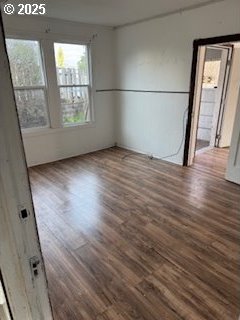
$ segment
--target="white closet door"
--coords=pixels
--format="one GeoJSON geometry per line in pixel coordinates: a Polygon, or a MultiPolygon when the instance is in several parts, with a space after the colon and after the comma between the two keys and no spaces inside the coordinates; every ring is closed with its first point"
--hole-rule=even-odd
{"type": "Polygon", "coordinates": [[[238,106],[236,112],[235,122],[234,125],[232,139],[230,149],[230,153],[227,167],[226,178],[227,180],[240,184],[240,92],[239,90],[238,106]]]}
{"type": "Polygon", "coordinates": [[[23,145],[18,120],[14,95],[5,43],[1,13],[0,16],[0,126],[0,268],[12,314],[14,320],[52,320],[52,316],[49,299],[45,272],[38,235],[27,170],[23,145]]]}

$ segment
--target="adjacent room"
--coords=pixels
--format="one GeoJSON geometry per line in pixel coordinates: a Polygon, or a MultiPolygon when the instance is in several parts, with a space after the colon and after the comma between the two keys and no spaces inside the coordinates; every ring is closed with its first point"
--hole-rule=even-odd
{"type": "Polygon", "coordinates": [[[0,71],[0,145],[1,149],[0,202],[0,315],[3,320],[237,320],[240,315],[240,232],[240,0],[176,0],[172,1],[142,0],[68,0],[46,1],[40,5],[24,0],[22,5],[16,0],[4,2],[1,7],[4,35],[0,43],[1,54],[0,71]],[[15,9],[14,14],[9,14],[9,4],[15,9]],[[32,14],[32,5],[37,14],[32,14]]]}
{"type": "MultiPolygon", "coordinates": [[[[224,173],[227,169],[227,159],[229,159],[229,152],[233,136],[233,131],[237,108],[240,82],[240,49],[239,42],[227,42],[223,44],[221,43],[200,47],[198,59],[198,72],[197,76],[200,80],[196,84],[200,93],[199,97],[195,94],[196,99],[194,103],[194,111],[196,119],[198,119],[196,140],[194,148],[195,157],[191,160],[190,165],[196,160],[198,156],[204,157],[203,153],[208,153],[204,156],[212,155],[217,164],[222,157],[225,161],[225,165],[224,173]]],[[[194,131],[192,134],[194,140],[194,131]]]]}

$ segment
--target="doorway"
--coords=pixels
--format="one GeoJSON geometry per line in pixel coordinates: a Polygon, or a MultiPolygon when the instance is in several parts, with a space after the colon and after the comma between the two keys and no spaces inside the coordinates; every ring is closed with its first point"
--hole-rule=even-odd
{"type": "MultiPolygon", "coordinates": [[[[224,149],[225,154],[229,154],[229,149],[231,145],[238,103],[240,83],[240,35],[222,37],[198,40],[194,41],[194,49],[191,84],[191,91],[189,103],[189,115],[186,136],[184,159],[184,165],[191,166],[200,153],[218,149],[224,149]]],[[[229,157],[225,167],[229,167],[229,161],[234,160],[229,157]]],[[[215,152],[216,156],[220,152],[215,152]]]]}
{"type": "Polygon", "coordinates": [[[229,79],[230,69],[233,49],[232,46],[222,46],[217,45],[213,46],[207,46],[205,49],[205,55],[203,71],[200,105],[199,108],[199,114],[197,134],[196,145],[196,155],[199,153],[219,146],[221,135],[221,129],[223,120],[224,106],[225,108],[224,101],[226,100],[227,90],[229,79]]]}

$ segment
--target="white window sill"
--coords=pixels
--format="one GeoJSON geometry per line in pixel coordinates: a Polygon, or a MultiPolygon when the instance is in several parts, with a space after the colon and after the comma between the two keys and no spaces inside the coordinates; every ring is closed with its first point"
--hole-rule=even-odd
{"type": "Polygon", "coordinates": [[[62,133],[66,133],[70,131],[75,131],[86,128],[93,128],[95,127],[95,123],[94,122],[91,122],[87,123],[73,125],[69,125],[64,127],[58,128],[38,128],[28,129],[22,130],[22,134],[23,138],[45,135],[52,134],[62,133]]]}

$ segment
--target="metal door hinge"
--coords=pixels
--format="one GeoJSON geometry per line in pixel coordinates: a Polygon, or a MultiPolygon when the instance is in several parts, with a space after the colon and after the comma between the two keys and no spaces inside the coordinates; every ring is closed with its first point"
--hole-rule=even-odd
{"type": "Polygon", "coordinates": [[[41,262],[39,258],[36,256],[33,257],[29,259],[30,267],[33,279],[39,276],[41,266],[41,262]]]}

